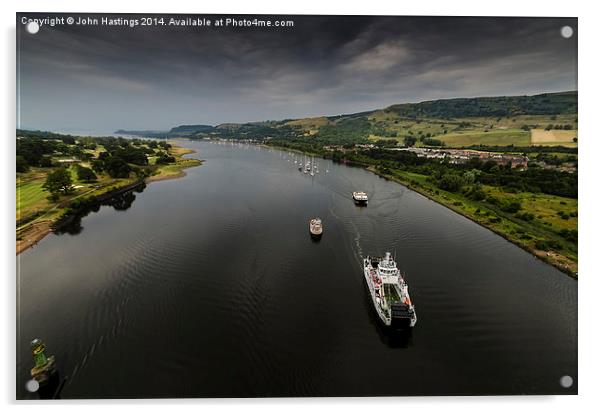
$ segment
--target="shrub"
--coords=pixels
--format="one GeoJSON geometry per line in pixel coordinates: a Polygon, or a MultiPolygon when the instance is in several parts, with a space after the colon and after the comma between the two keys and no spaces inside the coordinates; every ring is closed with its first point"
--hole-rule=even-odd
{"type": "Polygon", "coordinates": [[[441,178],[438,183],[438,188],[452,192],[458,192],[462,187],[464,183],[463,178],[457,175],[453,174],[444,174],[441,178]]]}
{"type": "Polygon", "coordinates": [[[497,205],[499,204],[499,200],[496,198],[490,195],[486,197],[486,202],[487,202],[493,205],[497,205]]]}
{"type": "Polygon", "coordinates": [[[516,216],[518,218],[527,221],[531,221],[535,218],[534,214],[526,212],[522,212],[524,213],[517,213],[516,216]]]}
{"type": "Polygon", "coordinates": [[[19,155],[17,155],[16,158],[16,172],[26,172],[28,169],[29,171],[29,166],[27,163],[27,162],[23,156],[19,155]]]}
{"type": "Polygon", "coordinates": [[[500,207],[502,211],[510,213],[515,213],[519,211],[522,207],[519,201],[514,200],[512,201],[505,201],[500,207]]]}
{"type": "Polygon", "coordinates": [[[92,182],[97,180],[97,176],[96,175],[93,171],[92,169],[78,165],[77,166],[77,172],[78,180],[82,181],[83,182],[92,182]]]}
{"type": "Polygon", "coordinates": [[[575,230],[562,229],[559,234],[568,241],[570,242],[577,243],[578,241],[578,232],[579,231],[575,230]]]}
{"type": "Polygon", "coordinates": [[[559,216],[564,220],[568,220],[569,219],[569,215],[564,211],[558,211],[557,214],[559,216]]]}

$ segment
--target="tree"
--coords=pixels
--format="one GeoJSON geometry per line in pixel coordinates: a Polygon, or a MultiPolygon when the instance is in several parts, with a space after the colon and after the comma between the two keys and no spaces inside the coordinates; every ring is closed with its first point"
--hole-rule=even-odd
{"type": "Polygon", "coordinates": [[[91,166],[93,171],[98,174],[102,173],[104,170],[104,161],[103,161],[99,159],[95,159],[91,161],[91,166]]]}
{"type": "Polygon", "coordinates": [[[16,158],[16,171],[19,172],[26,172],[28,169],[29,171],[29,166],[27,162],[23,156],[19,155],[17,155],[16,158]]]}
{"type": "Polygon", "coordinates": [[[139,149],[132,146],[127,146],[116,150],[113,155],[120,158],[126,162],[141,166],[148,165],[148,160],[145,151],[139,149]]]}
{"type": "Polygon", "coordinates": [[[51,158],[48,156],[43,156],[40,161],[40,166],[43,167],[51,167],[53,166],[51,158]]]}
{"type": "Polygon", "coordinates": [[[112,156],[104,160],[104,167],[107,172],[111,177],[116,178],[125,178],[129,177],[131,169],[129,165],[122,159],[116,156],[112,156]]]}
{"type": "Polygon", "coordinates": [[[417,140],[415,137],[407,135],[404,139],[404,144],[408,147],[414,146],[417,140]]]}
{"type": "Polygon", "coordinates": [[[70,172],[64,168],[60,168],[48,174],[45,183],[43,184],[43,188],[51,193],[52,197],[57,197],[61,193],[67,193],[71,191],[72,187],[72,180],[70,172]]]}
{"type": "Polygon", "coordinates": [[[83,182],[92,182],[97,180],[97,176],[96,175],[93,171],[92,169],[78,165],[77,168],[77,172],[78,180],[82,181],[83,182]]]}
{"type": "Polygon", "coordinates": [[[163,164],[167,164],[175,162],[175,157],[172,156],[164,152],[159,152],[156,160],[156,164],[158,165],[163,164]]]}
{"type": "Polygon", "coordinates": [[[462,187],[464,183],[464,179],[456,174],[444,174],[441,178],[438,184],[439,188],[452,192],[458,192],[462,187]]]}

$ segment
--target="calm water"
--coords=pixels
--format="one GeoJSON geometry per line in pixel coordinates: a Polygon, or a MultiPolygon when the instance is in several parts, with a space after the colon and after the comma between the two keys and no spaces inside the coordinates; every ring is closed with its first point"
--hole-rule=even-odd
{"type": "Polygon", "coordinates": [[[64,398],[95,398],[268,396],[432,395],[577,393],[577,282],[485,229],[414,192],[365,171],[319,160],[320,173],[313,178],[298,172],[288,153],[251,146],[222,145],[208,142],[190,142],[206,162],[182,179],[153,183],[117,209],[106,206],[82,219],[80,234],[51,235],[19,257],[17,396],[31,398],[24,389],[32,362],[28,342],[38,336],[47,343],[48,353],[56,355],[62,376],[69,376],[60,396],[64,398]],[[395,250],[417,309],[418,323],[411,336],[387,333],[379,325],[363,283],[360,256],[381,253],[395,250]],[[314,216],[321,216],[326,230],[321,242],[311,242],[307,221],[314,216]],[[349,195],[355,189],[367,190],[371,198],[368,208],[355,207],[349,195]],[[558,382],[566,374],[576,379],[572,388],[564,389],[558,382]]]}

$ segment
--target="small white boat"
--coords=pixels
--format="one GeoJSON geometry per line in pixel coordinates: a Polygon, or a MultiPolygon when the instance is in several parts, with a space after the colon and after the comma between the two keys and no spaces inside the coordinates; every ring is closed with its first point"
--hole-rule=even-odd
{"type": "Polygon", "coordinates": [[[352,193],[352,195],[354,202],[358,205],[367,205],[368,201],[368,197],[366,193],[362,191],[357,191],[352,193]]]}
{"type": "Polygon", "coordinates": [[[322,235],[323,231],[323,227],[322,222],[320,218],[314,218],[310,220],[309,224],[309,228],[311,236],[315,238],[320,238],[322,235]]]}

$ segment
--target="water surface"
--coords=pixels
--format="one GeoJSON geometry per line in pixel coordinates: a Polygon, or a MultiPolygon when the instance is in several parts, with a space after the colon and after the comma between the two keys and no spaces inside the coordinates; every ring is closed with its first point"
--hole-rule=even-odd
{"type": "Polygon", "coordinates": [[[319,160],[319,173],[313,178],[298,171],[290,153],[253,146],[187,142],[205,162],[181,179],[153,183],[129,200],[129,209],[106,206],[82,219],[79,234],[51,235],[19,256],[17,397],[30,398],[24,388],[32,363],[28,342],[36,336],[46,341],[49,354],[55,354],[63,377],[68,376],[61,398],[86,398],[411,395],[523,394],[576,393],[577,361],[577,282],[484,228],[406,188],[362,170],[319,160]],[[360,256],[382,254],[387,251],[395,252],[400,269],[405,272],[419,321],[411,335],[389,334],[380,327],[363,283],[360,256]],[[325,229],[321,242],[312,242],[308,229],[308,219],[321,216],[325,229]],[[351,199],[352,190],[364,190],[371,196],[368,208],[355,207],[351,199]],[[563,389],[558,381],[566,374],[576,379],[574,387],[563,389]]]}

